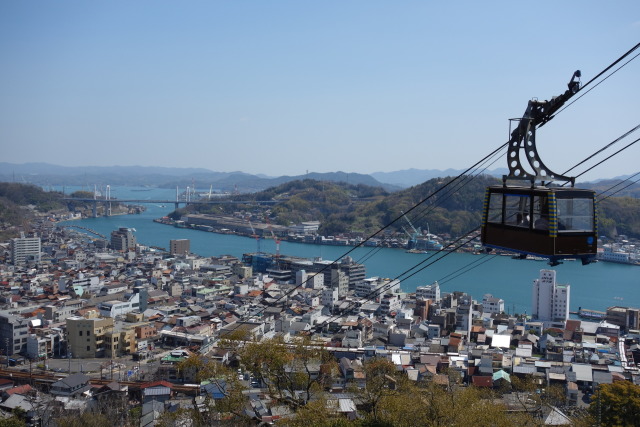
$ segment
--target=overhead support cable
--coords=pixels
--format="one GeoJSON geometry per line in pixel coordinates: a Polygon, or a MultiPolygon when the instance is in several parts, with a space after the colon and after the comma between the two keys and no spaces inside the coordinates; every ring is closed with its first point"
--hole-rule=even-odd
{"type": "MultiPolygon", "coordinates": [[[[407,214],[415,210],[422,204],[429,200],[474,169],[508,145],[511,141],[507,141],[479,161],[420,201],[404,213],[407,214]]],[[[401,219],[404,215],[401,214],[357,245],[350,249],[339,258],[331,263],[326,265],[321,271],[311,276],[312,277],[324,271],[334,265],[341,259],[354,251],[401,219]]],[[[634,51],[640,47],[640,42],[576,91],[576,94],[627,57],[634,51]]],[[[275,305],[283,299],[288,297],[299,288],[301,287],[303,283],[297,285],[273,302],[268,304],[264,307],[254,314],[254,316],[260,315],[269,307],[275,305]]],[[[475,238],[475,236],[430,263],[403,278],[407,279],[422,271],[429,266],[442,259],[469,242],[475,238]]],[[[578,176],[580,176],[590,170],[637,142],[637,140],[630,144],[589,169],[578,176]]],[[[639,55],[638,54],[622,65],[612,73],[607,78],[614,74],[620,69],[625,66],[639,55]]],[[[419,266],[426,261],[425,259],[400,275],[406,274],[419,266]]],[[[567,108],[584,95],[584,94],[556,112],[555,115],[567,108]]],[[[477,231],[481,227],[477,227],[451,244],[454,244],[471,233],[477,231]]]]}

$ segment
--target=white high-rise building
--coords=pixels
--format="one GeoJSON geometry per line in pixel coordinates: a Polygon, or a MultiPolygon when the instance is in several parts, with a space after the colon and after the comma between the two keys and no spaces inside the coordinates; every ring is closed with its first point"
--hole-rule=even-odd
{"type": "Polygon", "coordinates": [[[565,322],[569,317],[570,291],[570,285],[565,285],[556,283],[556,270],[540,270],[540,278],[533,280],[532,303],[532,318],[545,322],[565,322]]]}
{"type": "Polygon", "coordinates": [[[23,232],[20,238],[11,239],[10,244],[12,260],[12,265],[22,265],[30,261],[34,261],[39,262],[41,255],[41,241],[40,237],[25,237],[23,232]]]}

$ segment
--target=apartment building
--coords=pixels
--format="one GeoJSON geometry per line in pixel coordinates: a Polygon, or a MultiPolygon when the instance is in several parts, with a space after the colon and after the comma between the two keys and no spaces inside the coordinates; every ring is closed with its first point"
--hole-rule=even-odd
{"type": "Polygon", "coordinates": [[[107,334],[113,330],[114,324],[113,318],[98,318],[88,319],[78,316],[74,316],[66,319],[68,347],[72,357],[79,358],[88,358],[103,357],[107,355],[107,344],[105,340],[107,334]]]}

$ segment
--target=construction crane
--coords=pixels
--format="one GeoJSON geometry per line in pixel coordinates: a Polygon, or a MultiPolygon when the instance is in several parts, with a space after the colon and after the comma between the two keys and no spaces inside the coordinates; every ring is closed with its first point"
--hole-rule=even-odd
{"type": "Polygon", "coordinates": [[[401,211],[402,214],[405,219],[413,231],[416,237],[419,235],[420,235],[420,230],[415,228],[411,221],[409,219],[403,211],[401,211]]]}
{"type": "Polygon", "coordinates": [[[280,239],[276,237],[271,224],[267,216],[265,214],[265,221],[267,225],[271,235],[276,244],[276,258],[280,258],[280,239]]]}
{"type": "Polygon", "coordinates": [[[251,237],[255,238],[257,242],[257,252],[258,254],[262,252],[261,251],[260,237],[256,232],[254,228],[254,227],[249,219],[247,219],[252,232],[251,237]]]}

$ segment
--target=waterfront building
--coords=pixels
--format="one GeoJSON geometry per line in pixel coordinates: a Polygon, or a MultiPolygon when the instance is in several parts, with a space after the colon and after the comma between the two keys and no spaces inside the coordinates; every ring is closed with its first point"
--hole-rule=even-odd
{"type": "Polygon", "coordinates": [[[532,297],[532,318],[544,322],[559,322],[564,323],[569,317],[570,289],[570,285],[560,284],[556,283],[556,271],[555,270],[540,270],[540,277],[533,282],[532,297]]]}
{"type": "Polygon", "coordinates": [[[136,245],[136,239],[131,228],[122,227],[111,233],[111,249],[122,252],[135,251],[136,245]]]}
{"type": "Polygon", "coordinates": [[[23,265],[30,261],[40,262],[41,256],[41,237],[25,237],[23,232],[20,238],[11,239],[10,244],[12,265],[23,265]]]}
{"type": "Polygon", "coordinates": [[[170,253],[173,255],[188,255],[190,252],[190,239],[171,239],[170,242],[170,253]]]}
{"type": "Polygon", "coordinates": [[[288,231],[293,234],[308,235],[313,235],[317,234],[320,225],[320,221],[310,221],[304,222],[288,227],[288,231]]]}
{"type": "Polygon", "coordinates": [[[504,300],[494,297],[490,294],[485,294],[483,298],[482,303],[483,313],[490,314],[499,314],[504,312],[504,300]]]}
{"type": "Polygon", "coordinates": [[[416,298],[423,299],[428,299],[435,303],[440,303],[441,297],[439,283],[436,280],[432,285],[418,286],[416,289],[416,298]]]}
{"type": "Polygon", "coordinates": [[[640,309],[625,307],[615,306],[613,307],[609,307],[606,312],[606,321],[613,324],[621,327],[625,331],[636,330],[640,330],[640,309]]]}

